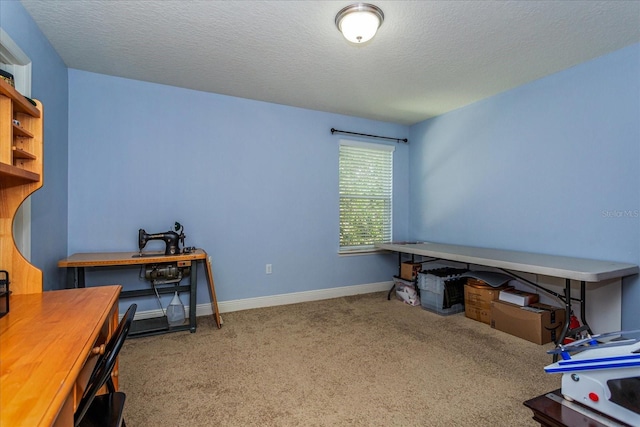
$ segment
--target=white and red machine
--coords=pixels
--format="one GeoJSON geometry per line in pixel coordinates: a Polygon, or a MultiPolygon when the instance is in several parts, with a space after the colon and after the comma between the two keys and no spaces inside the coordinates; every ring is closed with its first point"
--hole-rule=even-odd
{"type": "Polygon", "coordinates": [[[560,345],[547,353],[561,355],[562,359],[544,368],[547,373],[562,373],[562,385],[561,392],[565,399],[579,403],[617,420],[632,426],[640,426],[640,330],[634,331],[622,331],[596,335],[564,345],[560,345]]]}

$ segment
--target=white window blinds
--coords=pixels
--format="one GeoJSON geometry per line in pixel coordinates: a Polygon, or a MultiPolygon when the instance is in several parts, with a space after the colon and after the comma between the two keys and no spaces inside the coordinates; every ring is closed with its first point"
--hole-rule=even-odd
{"type": "Polygon", "coordinates": [[[339,169],[340,221],[340,233],[339,238],[340,252],[360,251],[373,249],[375,243],[392,241],[392,199],[393,153],[395,147],[387,145],[366,143],[356,141],[340,140],[339,169]]]}

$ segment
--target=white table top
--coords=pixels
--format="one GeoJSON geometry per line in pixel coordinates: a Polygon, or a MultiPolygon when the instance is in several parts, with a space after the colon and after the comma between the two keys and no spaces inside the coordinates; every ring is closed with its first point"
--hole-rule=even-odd
{"type": "Polygon", "coordinates": [[[639,269],[637,265],[626,263],[579,258],[486,248],[426,242],[419,243],[394,243],[376,244],[376,248],[398,252],[491,267],[588,282],[598,282],[603,280],[619,278],[639,273],[639,269]]]}

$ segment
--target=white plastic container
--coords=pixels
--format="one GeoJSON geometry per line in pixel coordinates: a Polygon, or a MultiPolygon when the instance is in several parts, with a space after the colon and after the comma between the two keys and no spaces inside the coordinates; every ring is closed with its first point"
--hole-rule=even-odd
{"type": "Polygon", "coordinates": [[[180,299],[177,290],[174,296],[167,308],[166,313],[169,326],[179,326],[183,324],[185,320],[185,308],[180,299]]]}

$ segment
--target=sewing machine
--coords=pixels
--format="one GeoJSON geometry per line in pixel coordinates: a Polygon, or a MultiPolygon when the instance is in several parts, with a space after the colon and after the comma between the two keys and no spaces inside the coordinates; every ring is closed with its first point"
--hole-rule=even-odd
{"type": "Polygon", "coordinates": [[[614,332],[591,336],[548,351],[549,354],[560,354],[563,359],[544,368],[546,373],[562,373],[562,385],[561,392],[566,400],[580,403],[615,419],[633,426],[640,426],[640,338],[628,338],[632,336],[639,336],[640,330],[614,332]]]}
{"type": "Polygon", "coordinates": [[[139,255],[143,256],[142,250],[150,240],[161,240],[165,242],[165,255],[176,255],[181,253],[179,243],[181,242],[184,246],[184,240],[185,236],[183,232],[183,228],[181,224],[175,221],[175,231],[169,231],[161,233],[151,234],[147,234],[144,229],[139,229],[138,243],[139,245],[139,255]]]}
{"type": "Polygon", "coordinates": [[[140,251],[140,256],[142,256],[142,250],[150,240],[162,240],[165,244],[164,255],[178,255],[180,252],[180,241],[184,246],[184,234],[182,225],[178,222],[175,223],[175,231],[170,230],[163,233],[147,234],[147,232],[142,229],[138,230],[138,247],[140,251]]]}

